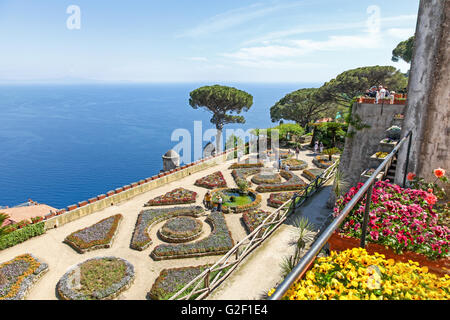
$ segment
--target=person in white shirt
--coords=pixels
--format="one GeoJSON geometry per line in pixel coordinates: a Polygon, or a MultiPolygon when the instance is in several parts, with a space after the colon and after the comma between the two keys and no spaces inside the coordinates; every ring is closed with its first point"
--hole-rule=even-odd
{"type": "Polygon", "coordinates": [[[379,89],[380,99],[384,99],[386,96],[386,89],[381,85],[379,85],[379,89]]]}

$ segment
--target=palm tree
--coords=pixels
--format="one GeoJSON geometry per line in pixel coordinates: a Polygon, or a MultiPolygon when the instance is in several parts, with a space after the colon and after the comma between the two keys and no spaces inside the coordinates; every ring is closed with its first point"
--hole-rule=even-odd
{"type": "Polygon", "coordinates": [[[5,220],[9,218],[9,215],[2,213],[0,213],[0,238],[9,233],[7,227],[2,227],[3,224],[5,220]]]}

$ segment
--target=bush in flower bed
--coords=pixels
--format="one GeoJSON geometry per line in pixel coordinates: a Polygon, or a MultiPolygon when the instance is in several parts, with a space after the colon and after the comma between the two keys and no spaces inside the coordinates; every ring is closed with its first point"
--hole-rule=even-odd
{"type": "Polygon", "coordinates": [[[149,293],[148,292],[148,297],[153,300],[167,300],[175,294],[180,290],[187,284],[199,275],[211,265],[203,265],[201,266],[197,266],[168,269],[163,269],[158,277],[154,283],[149,293]]]}
{"type": "Polygon", "coordinates": [[[281,183],[282,181],[281,177],[278,173],[274,173],[272,174],[258,174],[252,177],[251,182],[258,185],[263,184],[274,184],[281,183]]]}
{"type": "Polygon", "coordinates": [[[141,251],[146,249],[152,242],[152,241],[147,231],[151,228],[151,226],[165,220],[179,216],[192,216],[196,217],[203,213],[204,209],[200,206],[190,206],[186,207],[166,208],[151,209],[143,210],[138,216],[134,232],[131,241],[130,248],[141,251]]]}
{"type": "Polygon", "coordinates": [[[93,225],[77,231],[71,234],[65,238],[64,242],[66,243],[79,253],[83,253],[94,250],[102,248],[109,248],[111,247],[120,222],[122,219],[122,214],[118,214],[113,216],[106,218],[100,221],[93,225]]]}
{"type": "Polygon", "coordinates": [[[293,171],[297,171],[301,170],[306,169],[308,165],[305,161],[301,160],[293,159],[285,159],[287,160],[282,160],[282,166],[289,166],[289,169],[293,171]]]}
{"type": "Polygon", "coordinates": [[[169,205],[184,204],[188,204],[195,203],[197,195],[197,193],[183,188],[177,188],[161,196],[159,196],[153,199],[148,201],[144,206],[158,206],[169,205]]]}
{"type": "Polygon", "coordinates": [[[57,292],[60,298],[66,300],[107,300],[115,298],[122,292],[129,288],[134,280],[135,274],[133,265],[124,259],[113,257],[97,257],[85,261],[73,267],[63,275],[57,284],[57,292]]]}
{"type": "Polygon", "coordinates": [[[275,184],[265,184],[259,185],[256,189],[257,192],[265,193],[266,192],[289,191],[302,190],[307,184],[300,178],[296,175],[292,173],[287,171],[281,170],[280,174],[283,178],[287,180],[287,181],[281,183],[275,184]]]}
{"type": "Polygon", "coordinates": [[[307,169],[302,172],[302,176],[306,178],[310,181],[313,181],[325,171],[324,169],[307,169]]]}
{"type": "Polygon", "coordinates": [[[0,238],[0,251],[10,247],[14,246],[27,240],[34,237],[41,235],[45,233],[45,227],[44,222],[39,222],[39,223],[27,225],[19,229],[14,230],[1,237],[0,238]]]}
{"type": "Polygon", "coordinates": [[[266,211],[260,210],[255,210],[253,211],[245,212],[242,216],[242,220],[246,228],[249,233],[253,232],[256,228],[262,224],[262,223],[271,213],[266,211]]]}
{"type": "MultiPolygon", "coordinates": [[[[331,255],[327,257],[321,257],[317,259],[311,269],[307,271],[304,277],[296,281],[287,291],[283,299],[288,300],[330,300],[334,299],[345,300],[450,300],[450,276],[440,277],[428,272],[427,267],[420,267],[417,262],[410,261],[406,263],[395,261],[391,259],[385,259],[384,255],[377,254],[371,255],[361,248],[354,248],[339,252],[331,251],[331,255]]],[[[269,290],[270,297],[276,289],[269,290]]]]}
{"type": "MultiPolygon", "coordinates": [[[[439,216],[433,208],[436,198],[433,194],[423,190],[409,189],[404,189],[397,185],[391,184],[387,181],[380,181],[375,183],[369,215],[368,230],[368,241],[388,246],[398,253],[405,251],[412,251],[426,256],[431,259],[443,258],[448,257],[450,238],[450,228],[438,224],[439,216]]],[[[356,238],[360,238],[365,206],[364,198],[346,218],[338,231],[343,235],[356,238]]],[[[336,217],[340,212],[359,190],[363,184],[361,183],[356,187],[351,188],[348,193],[337,200],[334,210],[336,217]]]]}
{"type": "Polygon", "coordinates": [[[227,187],[227,184],[225,179],[223,175],[220,171],[217,171],[196,181],[194,185],[202,187],[209,189],[213,189],[218,188],[227,187]]]}
{"type": "Polygon", "coordinates": [[[43,274],[45,274],[48,270],[48,265],[35,257],[31,254],[25,254],[16,257],[13,259],[4,263],[0,264],[0,300],[23,300],[35,282],[39,280],[43,274]]]}
{"type": "Polygon", "coordinates": [[[312,161],[318,168],[322,168],[325,169],[333,165],[334,161],[335,160],[332,160],[330,161],[328,156],[324,155],[317,155],[319,156],[314,157],[312,161]]]}
{"type": "Polygon", "coordinates": [[[278,208],[285,203],[291,199],[295,193],[293,192],[284,192],[280,193],[272,193],[267,201],[267,205],[274,208],[278,208]]]}
{"type": "Polygon", "coordinates": [[[159,234],[162,239],[167,242],[175,243],[188,242],[196,239],[200,237],[203,231],[202,229],[203,225],[200,221],[194,218],[185,216],[181,216],[172,219],[165,223],[165,225],[159,230],[159,234]]]}
{"type": "Polygon", "coordinates": [[[250,168],[246,169],[236,169],[231,172],[231,174],[237,185],[238,184],[242,181],[247,181],[246,178],[253,175],[257,174],[262,171],[261,170],[260,168],[250,168]]]}
{"type": "Polygon", "coordinates": [[[264,164],[261,162],[251,162],[248,160],[244,161],[246,162],[240,163],[234,163],[228,168],[231,169],[239,169],[256,168],[260,168],[264,167],[264,164]]]}
{"type": "Polygon", "coordinates": [[[213,255],[219,255],[224,254],[234,246],[234,242],[225,220],[224,214],[220,212],[214,211],[207,217],[206,221],[212,225],[213,229],[212,233],[207,237],[193,243],[179,244],[163,244],[159,245],[152,251],[151,256],[154,260],[173,259],[213,255]]]}

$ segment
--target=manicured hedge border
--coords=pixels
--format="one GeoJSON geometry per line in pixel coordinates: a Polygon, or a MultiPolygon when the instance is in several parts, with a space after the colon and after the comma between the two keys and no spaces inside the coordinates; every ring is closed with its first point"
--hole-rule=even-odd
{"type": "Polygon", "coordinates": [[[255,168],[260,168],[264,167],[264,164],[261,162],[258,162],[254,163],[235,163],[230,166],[229,169],[238,169],[255,168]]]}
{"type": "Polygon", "coordinates": [[[290,199],[292,198],[295,193],[296,192],[284,192],[282,193],[276,193],[270,194],[270,196],[268,200],[267,201],[267,205],[274,208],[278,208],[290,199]],[[278,198],[281,194],[282,195],[288,200],[283,201],[278,198]]]}
{"type": "Polygon", "coordinates": [[[267,184],[259,185],[256,189],[257,192],[265,193],[266,192],[289,191],[294,191],[303,189],[307,185],[303,180],[293,173],[281,170],[280,175],[288,181],[277,184],[267,184]]]}
{"type": "Polygon", "coordinates": [[[316,179],[316,177],[320,176],[325,170],[323,169],[307,169],[302,172],[302,176],[306,178],[310,181],[312,181],[316,179]]]}
{"type": "Polygon", "coordinates": [[[62,277],[57,284],[57,292],[60,298],[64,300],[86,300],[90,299],[95,300],[108,300],[112,299],[116,297],[122,292],[126,290],[130,287],[134,280],[135,274],[133,265],[126,260],[121,258],[113,257],[97,257],[95,258],[89,259],[69,269],[62,277]],[[101,260],[104,259],[111,259],[120,260],[125,263],[126,266],[125,275],[120,282],[114,284],[110,287],[102,291],[98,292],[94,292],[89,296],[84,295],[75,291],[71,289],[72,285],[72,274],[78,269],[80,269],[83,264],[93,260],[101,260]]]}
{"type": "Polygon", "coordinates": [[[276,174],[270,175],[274,178],[265,178],[263,175],[259,174],[256,175],[251,178],[251,182],[258,185],[265,184],[275,184],[283,182],[279,174],[274,173],[276,174]]]}
{"type": "MultiPolygon", "coordinates": [[[[257,209],[260,205],[262,201],[262,197],[258,193],[251,189],[247,191],[253,195],[254,195],[255,199],[254,201],[248,204],[238,206],[230,207],[228,207],[225,202],[222,207],[222,211],[225,213],[239,213],[254,209],[257,209]]],[[[225,190],[229,190],[238,191],[238,189],[228,188],[218,188],[220,189],[215,189],[211,191],[212,198],[213,198],[215,193],[220,192],[225,190]]],[[[217,203],[213,203],[214,206],[217,206],[217,203]]]]}
{"type": "MultiPolygon", "coordinates": [[[[254,210],[256,211],[245,212],[242,217],[242,220],[248,232],[249,233],[253,232],[256,228],[262,224],[262,223],[271,213],[266,211],[260,210],[254,210]]],[[[265,227],[261,228],[264,229],[265,227]]]]}
{"type": "Polygon", "coordinates": [[[207,188],[208,189],[212,189],[224,187],[224,188],[227,187],[227,184],[222,172],[218,171],[211,174],[201,178],[195,181],[195,185],[201,187],[207,188]],[[213,182],[212,183],[206,180],[213,180],[213,182]]]}
{"type": "Polygon", "coordinates": [[[325,155],[319,155],[315,157],[312,161],[316,166],[320,168],[325,169],[329,167],[333,164],[335,160],[329,161],[329,156],[325,155]]]}
{"type": "Polygon", "coordinates": [[[183,188],[177,188],[163,195],[150,200],[144,205],[145,207],[156,206],[172,205],[183,204],[191,204],[196,202],[197,193],[183,188]],[[186,193],[187,195],[186,197],[182,198],[175,198],[174,195],[177,191],[181,191],[186,193]]]}
{"type": "Polygon", "coordinates": [[[207,237],[196,242],[184,244],[163,244],[159,245],[152,251],[151,256],[154,260],[173,259],[196,257],[211,255],[219,255],[224,254],[234,246],[234,242],[225,220],[224,214],[220,212],[213,212],[207,217],[206,221],[212,225],[213,229],[212,233],[207,237]]]}
{"type": "Polygon", "coordinates": [[[123,218],[121,214],[119,214],[106,218],[88,227],[79,230],[74,232],[65,238],[64,242],[70,246],[76,251],[81,254],[86,252],[91,251],[102,248],[111,248],[112,244],[120,223],[123,218]],[[76,235],[79,233],[86,230],[95,228],[110,219],[114,219],[113,220],[110,230],[104,230],[104,238],[96,240],[90,242],[86,242],[76,235]]]}
{"type": "Polygon", "coordinates": [[[176,217],[171,219],[178,219],[182,218],[189,219],[193,222],[195,226],[192,230],[182,231],[173,230],[165,225],[158,231],[161,239],[167,242],[174,243],[182,243],[192,241],[199,238],[202,235],[203,231],[202,229],[203,225],[200,221],[194,218],[185,216],[183,217],[176,217]]]}
{"type": "Polygon", "coordinates": [[[45,227],[44,222],[38,222],[40,223],[32,224],[28,225],[20,229],[11,232],[0,238],[0,250],[3,250],[21,243],[31,238],[41,235],[45,233],[45,227]]]}
{"type": "Polygon", "coordinates": [[[246,169],[234,169],[231,173],[232,176],[237,185],[238,184],[242,181],[247,182],[246,178],[250,176],[258,173],[262,171],[261,170],[260,168],[250,168],[246,169]]]}
{"type": "Polygon", "coordinates": [[[11,284],[10,289],[4,296],[0,296],[0,300],[23,300],[30,290],[35,282],[37,282],[48,270],[48,265],[37,258],[31,254],[23,254],[25,255],[18,256],[11,260],[1,264],[0,266],[0,270],[6,265],[12,264],[23,261],[30,264],[28,270],[21,275],[17,278],[15,283],[11,284]]]}
{"type": "Polygon", "coordinates": [[[142,210],[138,216],[134,232],[131,241],[130,248],[140,251],[144,250],[153,243],[149,236],[148,231],[153,225],[165,220],[175,217],[180,216],[192,216],[196,217],[203,213],[204,209],[199,206],[192,206],[188,207],[164,208],[142,210]]]}
{"type": "Polygon", "coordinates": [[[290,170],[293,171],[297,171],[301,170],[306,169],[308,165],[307,162],[306,162],[302,160],[292,159],[293,158],[289,159],[282,160],[282,165],[285,166],[286,164],[288,165],[290,170]],[[297,164],[293,165],[292,165],[292,162],[297,164]],[[288,163],[291,162],[291,164],[288,163]]]}

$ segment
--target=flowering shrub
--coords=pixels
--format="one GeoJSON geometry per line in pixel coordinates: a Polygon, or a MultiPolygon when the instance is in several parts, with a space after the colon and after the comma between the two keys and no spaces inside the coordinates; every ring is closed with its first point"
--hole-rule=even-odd
{"type": "Polygon", "coordinates": [[[267,205],[271,207],[278,208],[293,197],[294,193],[295,192],[283,192],[281,193],[272,193],[267,201],[267,205]]]}
{"type": "Polygon", "coordinates": [[[310,181],[312,181],[316,179],[316,177],[320,176],[325,170],[323,169],[307,169],[302,172],[302,176],[306,178],[310,181]]]}
{"type": "MultiPolygon", "coordinates": [[[[393,249],[398,253],[405,251],[411,251],[419,253],[433,259],[448,256],[450,240],[450,228],[438,224],[438,215],[433,209],[433,205],[436,200],[434,195],[423,190],[409,189],[404,189],[397,185],[391,184],[387,181],[380,181],[375,183],[369,215],[368,230],[368,241],[385,245],[393,249]]],[[[360,238],[365,206],[364,198],[345,219],[339,230],[342,235],[360,238]]],[[[361,183],[356,187],[351,188],[349,192],[337,200],[334,210],[336,217],[362,186],[361,183]]]]}
{"type": "Polygon", "coordinates": [[[375,157],[379,159],[383,159],[387,157],[388,155],[388,153],[386,152],[377,152],[375,155],[375,157]]]}
{"type": "Polygon", "coordinates": [[[57,292],[60,298],[67,300],[101,300],[112,299],[128,288],[133,282],[135,275],[133,265],[124,259],[113,257],[99,257],[87,260],[77,265],[66,272],[57,284],[57,292]]]}
{"type": "MultiPolygon", "coordinates": [[[[272,213],[261,210],[254,210],[256,211],[245,212],[242,217],[242,219],[249,233],[253,232],[258,226],[262,224],[262,222],[272,213]]],[[[261,228],[264,229],[265,227],[261,228]]]]}
{"type": "Polygon", "coordinates": [[[161,206],[165,205],[186,204],[195,203],[197,195],[197,193],[183,188],[177,188],[161,196],[159,196],[153,199],[148,201],[144,206],[161,206]]]}
{"type": "MultiPolygon", "coordinates": [[[[370,255],[363,248],[353,248],[339,253],[332,251],[330,256],[316,259],[312,269],[308,271],[304,277],[293,284],[284,297],[287,300],[329,300],[333,299],[346,300],[450,300],[450,276],[440,277],[428,272],[427,267],[420,267],[418,262],[396,263],[391,259],[386,260],[384,255],[376,254],[370,255]]],[[[269,290],[270,296],[276,289],[269,290]]]]}
{"type": "Polygon", "coordinates": [[[292,158],[290,159],[282,160],[282,166],[289,166],[290,170],[295,171],[303,170],[304,169],[308,166],[306,162],[302,160],[292,159],[292,158]]]}
{"type": "Polygon", "coordinates": [[[419,189],[427,191],[436,195],[438,199],[443,199],[446,195],[445,189],[441,188],[437,183],[438,179],[443,184],[448,184],[448,178],[445,176],[446,172],[443,168],[438,168],[432,171],[436,178],[434,182],[430,183],[431,182],[426,182],[424,178],[419,177],[414,173],[410,171],[407,175],[407,179],[410,186],[415,189],[419,189]]]}
{"type": "Polygon", "coordinates": [[[42,262],[31,254],[23,254],[25,255],[18,256],[11,260],[0,265],[0,300],[23,300],[27,293],[35,282],[46,272],[48,271],[48,265],[42,262]]]}
{"type": "Polygon", "coordinates": [[[159,245],[152,251],[151,256],[154,260],[172,259],[201,256],[210,255],[217,255],[224,254],[234,246],[234,242],[232,238],[225,220],[223,213],[219,212],[213,212],[207,217],[206,221],[210,223],[213,227],[212,233],[207,237],[192,243],[180,244],[163,244],[159,245]]]}
{"type": "Polygon", "coordinates": [[[152,242],[152,241],[147,231],[151,228],[151,226],[162,221],[179,216],[192,216],[196,217],[204,212],[204,208],[198,206],[193,207],[162,208],[143,210],[138,216],[134,232],[131,241],[130,248],[141,251],[146,249],[152,242]]]}
{"type": "Polygon", "coordinates": [[[113,216],[106,218],[91,226],[77,231],[71,234],[65,238],[64,242],[71,246],[75,250],[80,253],[83,253],[101,248],[110,248],[122,217],[121,213],[113,216]]]}
{"type": "Polygon", "coordinates": [[[280,174],[283,178],[287,180],[287,181],[275,184],[265,184],[259,185],[255,190],[262,193],[266,192],[287,191],[291,191],[300,190],[304,188],[306,184],[303,180],[293,173],[282,170],[281,169],[280,174]]]}
{"type": "Polygon", "coordinates": [[[201,222],[191,217],[184,216],[180,216],[172,219],[165,223],[159,231],[159,234],[163,241],[174,243],[188,242],[196,239],[201,236],[203,226],[201,222]]]}
{"type": "Polygon", "coordinates": [[[211,174],[209,175],[197,180],[194,185],[209,189],[213,189],[218,188],[227,187],[227,184],[225,179],[220,171],[218,171],[211,174]]]}

